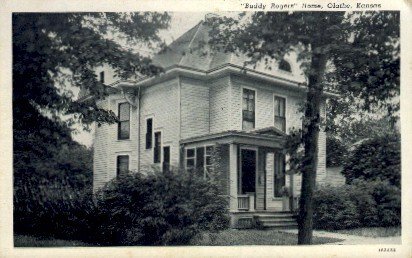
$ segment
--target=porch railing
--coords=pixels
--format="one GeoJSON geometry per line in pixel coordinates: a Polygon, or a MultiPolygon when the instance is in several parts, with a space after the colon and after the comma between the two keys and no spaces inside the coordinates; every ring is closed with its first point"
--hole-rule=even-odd
{"type": "Polygon", "coordinates": [[[249,210],[250,206],[249,203],[249,195],[238,195],[238,210],[249,210]]]}

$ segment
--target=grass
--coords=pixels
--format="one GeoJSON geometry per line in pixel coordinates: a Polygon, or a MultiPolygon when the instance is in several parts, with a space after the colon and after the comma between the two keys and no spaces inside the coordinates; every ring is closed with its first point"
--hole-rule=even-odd
{"type": "Polygon", "coordinates": [[[74,247],[79,246],[77,247],[86,246],[90,246],[90,244],[75,240],[65,240],[57,239],[49,237],[39,237],[24,235],[15,235],[14,238],[14,246],[17,247],[74,247]]]}
{"type": "Polygon", "coordinates": [[[329,230],[332,232],[340,233],[344,234],[360,236],[365,237],[371,237],[373,238],[384,237],[401,236],[401,228],[399,227],[373,227],[369,228],[357,228],[353,229],[337,230],[329,230]]]}
{"type": "MultiPolygon", "coordinates": [[[[258,230],[254,229],[244,230],[228,229],[218,233],[204,232],[192,240],[191,245],[214,246],[248,245],[297,245],[297,235],[292,233],[281,232],[276,230],[258,230]]],[[[313,244],[321,244],[332,243],[342,241],[341,239],[321,237],[313,237],[313,244]]]]}
{"type": "MultiPolygon", "coordinates": [[[[244,230],[228,229],[218,233],[204,232],[200,234],[191,241],[190,245],[201,246],[199,245],[208,246],[220,246],[243,245],[297,245],[297,234],[282,232],[275,230],[255,230],[257,229],[244,230]]],[[[92,246],[92,245],[84,242],[73,240],[65,240],[50,238],[29,236],[27,235],[15,235],[14,240],[14,247],[73,247],[92,246]]],[[[338,242],[342,239],[320,237],[313,237],[313,244],[321,244],[338,242]]]]}

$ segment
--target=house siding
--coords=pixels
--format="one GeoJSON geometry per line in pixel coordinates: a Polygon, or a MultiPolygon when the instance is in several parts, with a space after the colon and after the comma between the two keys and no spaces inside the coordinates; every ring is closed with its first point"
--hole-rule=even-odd
{"type": "Polygon", "coordinates": [[[242,88],[248,88],[256,91],[255,124],[255,129],[265,128],[274,125],[274,95],[282,96],[286,98],[286,119],[287,133],[290,128],[294,127],[298,129],[301,128],[301,121],[302,113],[298,112],[300,106],[303,101],[303,95],[299,95],[295,92],[288,90],[269,84],[252,80],[237,76],[231,76],[231,119],[230,130],[242,130],[242,88]]]}
{"type": "MultiPolygon", "coordinates": [[[[118,140],[118,124],[104,124],[100,126],[96,126],[95,134],[94,155],[94,190],[100,187],[105,183],[116,177],[117,170],[116,166],[118,155],[129,155],[129,171],[136,171],[138,168],[138,147],[137,131],[138,127],[137,116],[137,108],[130,105],[130,139],[118,140]]],[[[101,107],[112,111],[116,114],[118,114],[118,105],[127,101],[119,94],[113,94],[103,101],[99,103],[101,107]]]]}
{"type": "MultiPolygon", "coordinates": [[[[107,176],[108,171],[107,158],[106,160],[109,142],[107,136],[109,132],[109,125],[103,125],[99,127],[95,125],[94,139],[93,168],[94,173],[93,174],[93,189],[97,189],[103,186],[108,180],[108,174],[107,176]]],[[[108,109],[109,105],[109,101],[108,100],[104,101],[100,101],[98,104],[99,108],[108,109]]]]}
{"type": "Polygon", "coordinates": [[[230,110],[229,94],[229,90],[230,80],[228,76],[216,80],[209,83],[210,91],[210,133],[215,133],[225,131],[230,129],[230,122],[228,121],[232,119],[232,114],[230,110]]]}
{"type": "Polygon", "coordinates": [[[205,134],[209,133],[209,88],[203,81],[186,78],[181,78],[180,85],[181,83],[181,90],[180,94],[181,102],[181,138],[183,139],[205,134]]]}
{"type": "MultiPolygon", "coordinates": [[[[103,125],[97,128],[95,133],[94,174],[94,189],[98,188],[111,179],[116,176],[116,160],[118,155],[129,155],[129,169],[144,171],[154,166],[160,168],[160,164],[153,164],[153,147],[145,150],[146,118],[153,118],[153,131],[162,131],[162,146],[171,146],[171,166],[179,166],[180,151],[179,140],[211,133],[215,133],[230,130],[242,130],[242,88],[256,89],[256,129],[273,126],[274,122],[273,96],[278,95],[286,98],[286,119],[287,133],[292,126],[300,130],[302,114],[299,110],[304,99],[304,95],[275,85],[251,80],[245,77],[230,75],[209,82],[183,77],[179,77],[150,86],[142,89],[140,100],[140,123],[138,123],[138,107],[131,107],[130,140],[117,140],[117,125],[103,125]],[[140,147],[138,141],[138,134],[140,129],[140,147]]],[[[319,145],[317,179],[318,184],[324,184],[326,180],[326,134],[322,131],[319,135],[319,145]]],[[[101,106],[117,113],[118,103],[126,102],[120,94],[114,94],[104,101],[100,102],[101,106]]],[[[300,194],[301,182],[301,175],[294,175],[294,182],[295,195],[300,194]]],[[[321,116],[325,116],[324,102],[321,109],[321,116]]],[[[221,188],[224,193],[228,193],[229,186],[221,188]]],[[[272,191],[268,180],[267,191],[272,191]]],[[[261,200],[257,200],[257,206],[262,206],[261,200]]],[[[265,157],[259,153],[262,162],[265,157]]],[[[290,179],[288,175],[286,181],[287,186],[290,179]]],[[[267,177],[274,177],[269,172],[267,177]]],[[[267,207],[273,204],[267,202],[267,207]]],[[[228,168],[228,164],[221,165],[228,168]]]]}
{"type": "MultiPolygon", "coordinates": [[[[146,149],[145,143],[146,131],[146,118],[153,118],[153,132],[160,131],[161,133],[161,146],[170,146],[170,165],[177,167],[179,163],[179,124],[179,94],[178,79],[176,78],[143,89],[141,93],[140,130],[140,170],[144,172],[152,167],[156,167],[160,169],[161,164],[153,164],[153,143],[151,149],[146,149]]],[[[161,155],[161,160],[163,160],[163,149],[161,155]]]]}

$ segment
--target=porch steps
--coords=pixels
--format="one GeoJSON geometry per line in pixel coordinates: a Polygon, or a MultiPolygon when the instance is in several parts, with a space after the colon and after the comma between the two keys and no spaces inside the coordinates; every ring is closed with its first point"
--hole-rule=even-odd
{"type": "Polygon", "coordinates": [[[292,213],[287,213],[284,212],[280,213],[276,213],[256,214],[253,216],[254,220],[261,224],[262,228],[281,229],[296,229],[298,225],[297,224],[296,217],[297,216],[292,213]]]}

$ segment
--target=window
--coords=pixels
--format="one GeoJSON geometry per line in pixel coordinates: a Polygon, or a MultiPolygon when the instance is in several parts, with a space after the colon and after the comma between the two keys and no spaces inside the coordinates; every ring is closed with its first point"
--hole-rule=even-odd
{"type": "Polygon", "coordinates": [[[253,90],[247,89],[243,89],[243,93],[242,116],[243,116],[242,123],[242,130],[250,130],[255,128],[255,91],[253,90]]]}
{"type": "Polygon", "coordinates": [[[283,154],[279,153],[275,155],[275,161],[274,180],[274,197],[282,197],[283,195],[282,190],[285,185],[285,157],[283,154]]]}
{"type": "Polygon", "coordinates": [[[118,138],[119,140],[128,139],[130,138],[130,104],[128,103],[120,103],[118,109],[118,116],[119,120],[118,125],[118,138]]]}
{"type": "Polygon", "coordinates": [[[186,168],[187,170],[191,170],[195,168],[195,149],[193,148],[189,148],[191,149],[186,149],[186,168]]]}
{"type": "Polygon", "coordinates": [[[286,105],[285,107],[286,99],[278,96],[275,96],[274,99],[274,126],[284,132],[286,131],[286,124],[285,111],[286,105]]]}
{"type": "Polygon", "coordinates": [[[191,148],[186,149],[186,169],[188,170],[192,170],[196,167],[196,172],[198,172],[200,176],[207,177],[210,172],[211,172],[213,168],[212,161],[212,155],[214,148],[213,146],[201,146],[203,147],[191,148]]]}
{"type": "Polygon", "coordinates": [[[129,156],[127,155],[121,155],[117,156],[117,176],[119,176],[127,174],[129,170],[129,156]]]}
{"type": "Polygon", "coordinates": [[[205,159],[205,171],[206,175],[207,175],[211,172],[213,168],[212,161],[212,154],[214,150],[214,147],[212,146],[206,146],[205,159]]]}
{"type": "Polygon", "coordinates": [[[285,61],[287,60],[282,59],[279,64],[279,70],[282,70],[287,72],[291,72],[291,67],[289,63],[290,62],[285,61]]]}
{"type": "Polygon", "coordinates": [[[146,121],[146,149],[150,149],[152,146],[152,142],[153,126],[153,120],[152,118],[148,118],[146,121]]]}
{"type": "Polygon", "coordinates": [[[100,82],[103,83],[105,82],[105,75],[103,70],[101,73],[100,71],[99,78],[100,82]]]}
{"type": "Polygon", "coordinates": [[[161,132],[155,132],[154,135],[154,163],[160,163],[161,153],[161,132]]]}

